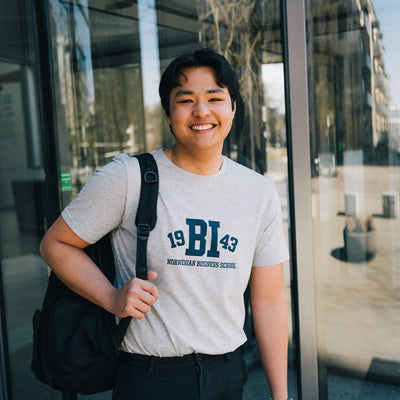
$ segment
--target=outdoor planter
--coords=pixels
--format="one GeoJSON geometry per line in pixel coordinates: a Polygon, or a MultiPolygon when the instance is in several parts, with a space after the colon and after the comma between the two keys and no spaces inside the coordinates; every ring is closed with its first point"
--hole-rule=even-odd
{"type": "Polygon", "coordinates": [[[369,260],[375,253],[377,249],[376,240],[377,242],[377,233],[373,223],[372,216],[365,220],[361,218],[352,216],[346,220],[346,226],[343,231],[344,241],[344,248],[347,262],[363,262],[369,260]]]}

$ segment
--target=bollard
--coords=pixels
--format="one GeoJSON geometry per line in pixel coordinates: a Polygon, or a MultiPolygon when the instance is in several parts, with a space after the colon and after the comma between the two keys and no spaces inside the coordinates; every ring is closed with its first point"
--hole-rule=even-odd
{"type": "Polygon", "coordinates": [[[383,216],[386,218],[392,218],[394,219],[398,217],[399,213],[399,196],[398,192],[394,191],[386,191],[382,193],[383,212],[383,216]]]}
{"type": "Polygon", "coordinates": [[[348,215],[358,215],[360,211],[360,204],[359,197],[360,197],[359,193],[353,192],[346,192],[345,195],[345,214],[348,215]]]}

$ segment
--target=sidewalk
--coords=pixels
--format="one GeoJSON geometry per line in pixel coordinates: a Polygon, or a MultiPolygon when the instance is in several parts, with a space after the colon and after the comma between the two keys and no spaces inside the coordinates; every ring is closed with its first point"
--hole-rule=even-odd
{"type": "Polygon", "coordinates": [[[348,363],[352,369],[359,368],[360,372],[366,373],[373,359],[400,361],[400,336],[398,332],[400,325],[400,218],[392,219],[382,217],[382,193],[388,189],[400,191],[400,167],[357,166],[345,168],[339,167],[337,177],[321,177],[313,180],[313,231],[315,272],[317,303],[317,328],[319,332],[320,353],[325,347],[325,353],[319,355],[330,361],[348,363]],[[375,256],[367,262],[357,263],[348,262],[341,257],[344,244],[343,239],[343,230],[346,218],[345,213],[344,194],[348,191],[361,193],[359,208],[361,213],[373,216],[377,234],[377,250],[375,256]]]}
{"type": "MultiPolygon", "coordinates": [[[[400,386],[381,385],[377,383],[330,375],[328,378],[328,400],[400,400],[400,386]]],[[[264,373],[261,367],[256,367],[250,371],[248,380],[245,386],[244,391],[243,400],[268,400],[269,392],[268,387],[264,373]]],[[[289,384],[289,394],[294,400],[298,400],[296,381],[296,375],[294,370],[289,370],[288,378],[289,384]]]]}

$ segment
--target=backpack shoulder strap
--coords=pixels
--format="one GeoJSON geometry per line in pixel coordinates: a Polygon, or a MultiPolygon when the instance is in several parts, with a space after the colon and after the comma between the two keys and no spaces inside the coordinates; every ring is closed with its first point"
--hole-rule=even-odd
{"type": "Polygon", "coordinates": [[[135,221],[137,228],[137,243],[136,266],[136,276],[141,279],[147,279],[147,243],[150,232],[154,227],[156,223],[157,217],[156,211],[159,185],[159,180],[157,164],[153,156],[149,152],[134,156],[138,159],[141,171],[141,186],[140,197],[135,221]]]}

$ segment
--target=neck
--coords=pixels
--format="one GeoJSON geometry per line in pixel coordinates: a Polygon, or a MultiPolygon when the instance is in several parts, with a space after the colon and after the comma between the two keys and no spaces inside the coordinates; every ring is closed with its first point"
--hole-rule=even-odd
{"type": "Polygon", "coordinates": [[[180,151],[178,147],[175,145],[165,150],[165,153],[170,160],[176,165],[181,168],[189,172],[201,175],[211,175],[216,173],[222,168],[223,160],[221,152],[215,152],[214,154],[210,154],[210,152],[204,153],[200,151],[197,151],[193,153],[194,154],[180,151]]]}

